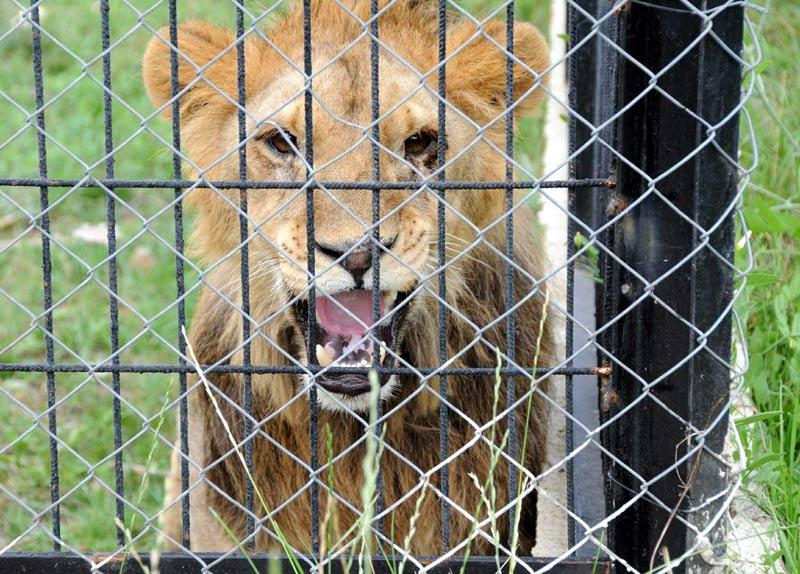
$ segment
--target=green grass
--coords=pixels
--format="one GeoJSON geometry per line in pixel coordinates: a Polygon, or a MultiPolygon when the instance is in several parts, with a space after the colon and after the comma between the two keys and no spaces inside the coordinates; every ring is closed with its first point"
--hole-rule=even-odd
{"type": "MultiPolygon", "coordinates": [[[[48,35],[41,37],[46,113],[48,176],[69,179],[105,175],[102,76],[99,3],[82,0],[44,2],[40,20],[48,35]]],[[[169,246],[175,244],[171,190],[117,189],[118,262],[118,280],[121,359],[122,363],[175,364],[178,335],[174,255],[169,246]]],[[[110,375],[57,374],[56,387],[59,440],[62,539],[79,550],[109,550],[115,547],[112,396],[110,375]]],[[[107,197],[99,189],[53,189],[50,193],[51,211],[53,300],[59,302],[54,313],[56,362],[101,361],[111,354],[109,335],[107,247],[76,238],[73,232],[83,224],[105,226],[107,197]]],[[[40,374],[5,372],[0,374],[0,448],[13,444],[0,460],[0,549],[20,537],[12,550],[48,550],[49,513],[32,532],[33,515],[15,502],[16,497],[38,514],[50,505],[50,479],[47,418],[39,416],[47,409],[46,377],[40,374]]],[[[172,176],[172,155],[158,137],[170,142],[170,125],[153,115],[141,81],[140,60],[152,30],[167,24],[166,4],[149,0],[129,0],[142,17],[122,3],[111,2],[112,75],[115,177],[137,179],[166,179],[172,176]]],[[[29,228],[30,217],[39,211],[39,189],[2,187],[0,199],[0,363],[37,363],[45,361],[43,335],[32,326],[43,306],[41,235],[29,228]]],[[[136,503],[143,479],[150,478],[137,507],[151,518],[161,509],[164,477],[169,465],[169,446],[156,439],[164,396],[177,397],[177,376],[161,374],[121,375],[122,429],[124,448],[123,462],[126,499],[136,503]]],[[[11,1],[0,5],[0,45],[3,67],[0,83],[0,165],[1,177],[38,177],[37,133],[27,118],[34,107],[31,30],[26,24],[11,31],[19,18],[19,8],[11,1]]],[[[543,143],[541,113],[521,123],[517,158],[531,171],[538,167],[543,143]]],[[[179,19],[205,18],[231,28],[235,20],[234,6],[212,0],[179,2],[179,19]]],[[[547,27],[547,3],[527,2],[518,5],[517,17],[547,27]]],[[[460,3],[476,15],[486,16],[499,0],[467,0],[460,3]]],[[[188,318],[196,297],[197,272],[187,263],[188,318]]],[[[169,409],[159,434],[169,441],[175,437],[174,411],[169,409]]],[[[140,516],[129,534],[135,538],[148,523],[140,516]]],[[[271,3],[247,2],[254,14],[271,3]]],[[[148,537],[135,545],[141,550],[155,543],[148,537]]],[[[126,506],[126,524],[130,524],[131,508],[126,506]]]]}
{"type": "MultiPolygon", "coordinates": [[[[800,105],[796,92],[800,43],[796,32],[800,27],[800,5],[790,0],[775,0],[765,3],[772,13],[756,18],[757,35],[761,38],[765,62],[760,68],[759,90],[748,106],[759,145],[760,161],[744,203],[746,220],[752,232],[756,273],[741,302],[750,354],[750,366],[745,382],[761,415],[740,426],[750,460],[745,484],[766,511],[775,518],[779,529],[780,550],[770,560],[783,560],[789,572],[800,572],[800,416],[800,256],[797,249],[800,236],[800,105]]],[[[752,161],[752,151],[745,149],[744,164],[752,161]]]]}
{"type": "MultiPolygon", "coordinates": [[[[117,210],[118,246],[132,242],[119,253],[120,337],[123,363],[172,363],[176,356],[164,341],[177,345],[177,312],[169,307],[175,298],[174,255],[167,246],[175,240],[169,190],[119,190],[117,210]],[[135,212],[152,219],[145,226],[135,212]]],[[[78,179],[88,173],[104,175],[102,91],[98,83],[81,74],[82,66],[70,52],[87,63],[100,52],[99,11],[80,1],[46,5],[41,15],[42,26],[56,39],[42,38],[45,90],[47,131],[53,138],[47,147],[49,177],[78,179]]],[[[62,538],[79,549],[111,549],[115,537],[113,483],[113,418],[110,374],[88,379],[83,374],[59,374],[56,378],[58,400],[67,399],[56,409],[60,441],[60,490],[65,496],[62,505],[62,538]]],[[[55,361],[76,363],[75,354],[88,361],[99,361],[110,355],[108,306],[106,246],[80,240],[72,235],[81,224],[105,225],[105,194],[100,190],[52,190],[51,210],[53,299],[60,302],[53,315],[56,337],[55,361]]],[[[37,414],[46,410],[46,378],[40,374],[4,373],[0,379],[4,395],[0,400],[0,444],[6,445],[23,436],[0,460],[0,482],[10,494],[0,493],[0,547],[24,533],[33,518],[10,498],[13,494],[38,513],[49,504],[49,476],[47,418],[35,420],[25,410],[37,414]]],[[[30,329],[33,319],[25,309],[38,313],[42,306],[41,236],[28,228],[29,215],[38,212],[38,191],[34,188],[2,188],[0,215],[5,223],[0,230],[0,287],[4,291],[0,329],[0,362],[43,362],[44,342],[41,331],[30,329]]],[[[26,111],[34,108],[30,28],[22,25],[0,44],[4,65],[0,89],[16,103],[1,100],[0,171],[4,176],[37,177],[36,132],[26,125],[26,111]]],[[[122,396],[131,406],[122,405],[123,442],[140,435],[124,449],[125,492],[132,499],[146,471],[156,421],[164,394],[175,381],[173,375],[121,375],[122,396]]],[[[112,51],[114,92],[126,103],[113,103],[114,142],[121,143],[140,131],[142,120],[125,105],[145,116],[152,113],[140,80],[139,61],[150,34],[140,27],[112,51]]],[[[117,151],[115,176],[123,178],[170,178],[170,153],[151,135],[143,132],[117,151]]],[[[138,505],[150,516],[161,504],[168,454],[163,442],[155,452],[152,484],[138,505]]],[[[112,43],[137,26],[137,16],[121,3],[113,5],[112,43]]],[[[18,543],[14,549],[47,549],[47,519],[18,543]]],[[[5,2],[0,9],[0,31],[5,32],[18,19],[17,8],[5,2]]],[[[158,9],[144,20],[157,28],[166,20],[165,9],[158,9]]],[[[147,125],[168,140],[169,128],[159,120],[147,125]]],[[[99,62],[86,69],[96,80],[103,78],[99,62]]],[[[174,436],[171,414],[161,432],[165,437],[174,436]]],[[[195,285],[196,275],[187,267],[187,286],[195,285]]]]}

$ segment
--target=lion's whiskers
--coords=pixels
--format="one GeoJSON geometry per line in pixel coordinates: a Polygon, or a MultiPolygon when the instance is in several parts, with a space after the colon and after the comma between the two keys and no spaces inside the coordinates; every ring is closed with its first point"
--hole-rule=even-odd
{"type": "MultiPolygon", "coordinates": [[[[258,261],[250,270],[249,280],[251,283],[271,273],[278,265],[279,258],[277,256],[258,261]]],[[[231,280],[219,286],[215,286],[219,291],[223,292],[227,289],[233,286],[239,286],[233,291],[235,292],[241,289],[241,276],[237,273],[231,280]]]]}

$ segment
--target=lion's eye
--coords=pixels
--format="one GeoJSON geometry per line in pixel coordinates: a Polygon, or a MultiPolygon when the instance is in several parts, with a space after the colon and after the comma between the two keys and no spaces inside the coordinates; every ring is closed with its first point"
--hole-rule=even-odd
{"type": "Polygon", "coordinates": [[[429,131],[423,131],[417,133],[406,139],[404,144],[405,148],[405,154],[408,156],[418,156],[427,152],[434,142],[435,134],[429,131]]]}
{"type": "Polygon", "coordinates": [[[276,153],[282,155],[292,154],[297,147],[297,138],[289,132],[285,130],[273,130],[266,138],[267,145],[276,153]]]}

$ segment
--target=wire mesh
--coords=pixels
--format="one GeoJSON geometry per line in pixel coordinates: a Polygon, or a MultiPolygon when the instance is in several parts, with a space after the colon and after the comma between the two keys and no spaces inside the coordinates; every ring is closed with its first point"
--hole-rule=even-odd
{"type": "Polygon", "coordinates": [[[740,0],[566,0],[570,21],[548,21],[548,9],[510,0],[279,0],[268,5],[100,0],[97,16],[69,3],[11,1],[0,43],[14,72],[0,80],[0,108],[8,119],[0,134],[0,290],[5,317],[0,344],[0,515],[0,567],[71,571],[178,569],[203,572],[266,569],[275,551],[282,569],[395,569],[591,572],[599,566],[642,572],[705,571],[725,559],[726,512],[740,482],[727,414],[747,361],[734,305],[752,261],[739,206],[752,169],[738,160],[739,122],[752,142],[745,106],[758,47],[740,0]],[[569,140],[556,163],[542,163],[543,144],[568,129],[569,140]],[[527,20],[532,20],[565,50],[556,58],[527,20]],[[742,56],[743,27],[756,48],[752,60],[742,56]],[[565,238],[548,252],[545,239],[554,229],[565,238]],[[539,99],[563,124],[532,110],[539,99]],[[569,94],[556,88],[558,74],[569,77],[569,94]]]}

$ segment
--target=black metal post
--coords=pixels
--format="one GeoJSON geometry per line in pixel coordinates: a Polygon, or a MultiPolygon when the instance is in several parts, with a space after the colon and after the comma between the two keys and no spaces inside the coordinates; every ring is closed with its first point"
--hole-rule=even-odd
{"type": "MultiPolygon", "coordinates": [[[[175,236],[175,255],[178,347],[179,353],[179,392],[180,396],[179,413],[181,496],[181,545],[187,550],[191,549],[190,531],[189,458],[189,445],[187,375],[190,368],[186,362],[186,354],[187,342],[184,337],[182,331],[186,324],[185,301],[184,245],[183,188],[173,187],[174,205],[173,212],[175,236]]],[[[182,163],[180,128],[180,93],[179,79],[177,5],[177,0],[169,0],[168,5],[170,52],[171,112],[172,142],[172,171],[175,178],[180,178],[182,174],[182,163]]]]}
{"type": "MultiPolygon", "coordinates": [[[[314,178],[313,170],[314,158],[313,107],[312,11],[311,0],[303,0],[303,43],[305,86],[304,98],[305,130],[306,134],[304,150],[307,183],[306,192],[306,226],[308,285],[308,312],[310,317],[316,316],[316,291],[315,234],[314,193],[316,188],[312,185],[314,178]]],[[[319,468],[318,452],[319,438],[318,418],[319,410],[316,380],[312,382],[309,388],[309,420],[310,464],[312,471],[310,493],[311,531],[312,553],[318,556],[320,543],[319,538],[319,486],[316,472],[319,468]]],[[[317,338],[316,325],[314,321],[308,321],[306,337],[308,350],[315,349],[317,338]]],[[[315,355],[309,352],[308,367],[318,367],[315,355]]]]}
{"type": "MultiPolygon", "coordinates": [[[[610,526],[609,543],[614,552],[640,571],[649,571],[694,550],[687,562],[672,566],[671,572],[704,572],[710,567],[696,547],[697,533],[711,525],[723,502],[727,479],[724,465],[713,455],[723,452],[730,384],[732,271],[734,240],[733,200],[737,186],[737,168],[728,158],[735,158],[738,142],[738,107],[740,99],[743,6],[718,0],[692,0],[695,12],[684,2],[663,0],[649,3],[631,3],[614,15],[620,19],[620,42],[629,57],[619,59],[619,109],[637,100],[618,120],[618,195],[608,214],[619,211],[622,217],[614,227],[615,252],[624,263],[613,263],[613,280],[603,284],[604,296],[620,300],[620,319],[612,329],[612,353],[616,359],[612,381],[620,398],[607,415],[620,415],[610,428],[608,446],[614,455],[608,462],[613,511],[635,500],[610,526]],[[635,407],[621,414],[634,401],[635,407]]],[[[715,553],[724,553],[724,529],[715,527],[709,534],[715,553]]]]}
{"type": "MultiPolygon", "coordinates": [[[[108,0],[100,0],[101,24],[101,38],[103,70],[103,100],[105,139],[105,174],[107,178],[114,178],[114,156],[110,40],[110,8],[108,0]]],[[[106,219],[107,229],[109,288],[110,349],[112,354],[112,364],[119,365],[119,313],[118,306],[116,212],[116,198],[110,190],[106,194],[106,219]]],[[[123,528],[125,517],[124,508],[124,480],[120,399],[121,391],[119,371],[112,374],[112,388],[114,395],[112,401],[114,432],[114,459],[116,507],[117,543],[120,548],[125,545],[125,533],[123,528]]]]}
{"type": "MultiPolygon", "coordinates": [[[[240,264],[242,331],[242,364],[246,367],[251,366],[251,342],[249,245],[250,237],[248,211],[248,188],[240,188],[239,197],[240,264]]],[[[236,25],[237,85],[237,111],[239,144],[238,153],[239,180],[248,180],[247,167],[246,81],[245,45],[246,38],[242,3],[235,3],[236,25]]],[[[243,424],[243,432],[245,437],[244,456],[248,474],[252,476],[253,462],[253,444],[251,436],[253,432],[252,401],[252,373],[246,370],[243,374],[243,405],[245,412],[243,424]]],[[[247,548],[252,550],[255,546],[255,536],[250,537],[254,533],[256,518],[254,508],[255,496],[252,481],[247,481],[245,493],[247,548]]]]}
{"type": "MultiPolygon", "coordinates": [[[[438,57],[439,65],[438,92],[439,100],[438,105],[437,158],[438,182],[446,181],[446,69],[447,47],[447,0],[438,0],[438,57]]],[[[447,360],[447,347],[446,328],[448,315],[447,310],[446,255],[445,240],[447,232],[445,206],[446,190],[440,189],[438,193],[440,199],[437,204],[437,261],[441,271],[438,278],[439,364],[444,365],[447,360]]],[[[439,375],[439,391],[442,397],[439,408],[440,440],[440,462],[444,462],[449,455],[449,410],[447,403],[449,392],[447,375],[439,375]]],[[[449,470],[448,465],[443,465],[440,471],[441,509],[441,543],[443,552],[450,549],[450,507],[449,470]]]]}
{"type": "MultiPolygon", "coordinates": [[[[50,202],[49,187],[43,184],[40,188],[40,209],[39,226],[41,230],[43,286],[44,332],[45,353],[47,364],[52,365],[55,361],[53,329],[52,264],[50,240],[50,202]]],[[[34,77],[34,91],[35,97],[39,177],[45,180],[48,176],[43,67],[39,7],[35,0],[31,0],[32,57],[34,77]]],[[[46,379],[47,390],[50,467],[50,491],[53,545],[54,551],[61,551],[61,542],[59,455],[57,436],[56,387],[55,372],[48,372],[46,379]]]]}

